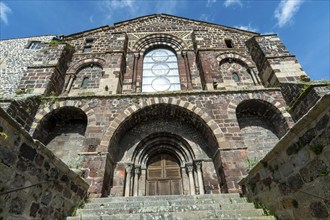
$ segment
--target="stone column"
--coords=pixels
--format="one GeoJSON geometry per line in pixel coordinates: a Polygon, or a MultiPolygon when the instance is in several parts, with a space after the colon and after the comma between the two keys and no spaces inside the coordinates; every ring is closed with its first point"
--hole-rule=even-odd
{"type": "Polygon", "coordinates": [[[138,196],[139,184],[137,183],[139,183],[140,167],[141,166],[136,166],[134,169],[134,183],[133,196],[138,196]]]}
{"type": "Polygon", "coordinates": [[[184,58],[184,62],[186,71],[187,83],[187,87],[188,89],[192,89],[191,76],[189,63],[188,52],[186,51],[182,51],[182,57],[184,58]]]}
{"type": "Polygon", "coordinates": [[[199,187],[199,193],[200,195],[204,195],[205,194],[204,187],[203,179],[202,174],[202,161],[195,161],[195,163],[197,171],[197,175],[199,187]]]}
{"type": "Polygon", "coordinates": [[[145,196],[146,194],[146,168],[141,168],[141,171],[139,185],[139,190],[138,195],[145,196]]]}
{"type": "Polygon", "coordinates": [[[71,74],[73,75],[70,75],[70,78],[66,88],[64,92],[65,92],[69,93],[71,89],[73,81],[75,78],[76,77],[75,74],[71,74]]]}
{"type": "Polygon", "coordinates": [[[195,186],[193,174],[193,165],[191,164],[187,164],[186,166],[187,168],[189,180],[190,190],[190,195],[194,195],[196,194],[195,190],[195,186]]]}
{"type": "Polygon", "coordinates": [[[126,175],[125,190],[124,195],[125,197],[129,197],[130,196],[131,180],[132,164],[127,164],[126,167],[126,175]]]}
{"type": "Polygon", "coordinates": [[[137,76],[138,68],[139,61],[140,55],[139,53],[134,53],[133,56],[134,61],[133,64],[133,69],[132,84],[132,92],[135,93],[136,91],[137,76]]]}

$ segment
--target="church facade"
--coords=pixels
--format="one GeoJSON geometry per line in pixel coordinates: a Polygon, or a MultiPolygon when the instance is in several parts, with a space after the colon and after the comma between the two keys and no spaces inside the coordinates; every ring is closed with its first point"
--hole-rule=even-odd
{"type": "Polygon", "coordinates": [[[250,163],[257,161],[267,154],[301,116],[302,112],[288,112],[288,101],[292,98],[282,86],[309,79],[294,56],[290,54],[277,35],[266,35],[210,23],[163,14],[157,14],[138,18],[70,35],[58,37],[50,36],[37,38],[15,39],[2,41],[1,46],[7,45],[7,58],[3,58],[0,65],[4,69],[0,93],[4,98],[0,105],[19,122],[33,137],[42,143],[71,168],[76,170],[89,183],[89,192],[95,196],[193,195],[229,193],[242,191],[238,183],[247,173],[250,163]],[[10,52],[18,40],[22,41],[20,50],[31,55],[26,63],[22,63],[19,72],[10,52]],[[11,71],[16,73],[14,83],[11,71]]]}

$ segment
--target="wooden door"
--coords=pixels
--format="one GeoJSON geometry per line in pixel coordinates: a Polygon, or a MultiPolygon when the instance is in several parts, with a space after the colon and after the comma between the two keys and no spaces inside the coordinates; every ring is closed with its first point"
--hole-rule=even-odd
{"type": "Polygon", "coordinates": [[[173,156],[163,153],[165,154],[159,154],[154,157],[148,162],[147,171],[147,195],[182,195],[182,183],[181,172],[179,164],[177,160],[173,156]]]}

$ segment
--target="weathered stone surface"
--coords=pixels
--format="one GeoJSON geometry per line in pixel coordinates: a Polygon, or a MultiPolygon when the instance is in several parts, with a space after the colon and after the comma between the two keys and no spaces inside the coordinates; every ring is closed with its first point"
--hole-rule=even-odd
{"type": "Polygon", "coordinates": [[[300,173],[302,177],[305,182],[310,182],[320,176],[324,176],[328,174],[329,174],[330,170],[323,161],[318,159],[314,159],[308,164],[300,170],[300,173]]]}
{"type": "Polygon", "coordinates": [[[16,197],[14,198],[10,201],[9,213],[17,214],[18,215],[22,214],[25,208],[26,203],[27,202],[23,200],[23,198],[16,197]]]}
{"type": "Polygon", "coordinates": [[[68,210],[64,210],[64,204],[65,202],[72,207],[76,205],[86,197],[88,186],[83,180],[69,169],[64,164],[60,165],[58,159],[42,145],[34,140],[6,113],[0,107],[0,123],[11,136],[1,141],[5,147],[1,147],[1,156],[6,156],[6,158],[1,158],[0,163],[1,171],[0,186],[0,191],[5,194],[0,196],[1,218],[8,219],[29,219],[32,217],[36,219],[61,219],[70,214],[68,210]],[[60,181],[59,176],[68,175],[72,178],[71,185],[60,181]],[[70,200],[66,201],[63,190],[70,195],[70,200]],[[23,143],[19,148],[15,143],[16,139],[23,143]],[[55,203],[54,196],[60,198],[60,202],[55,203]],[[78,195],[76,188],[80,189],[78,195]],[[8,153],[7,148],[12,150],[8,153]],[[57,189],[62,187],[62,191],[57,189]],[[8,192],[11,190],[16,190],[13,192],[8,192]]]}
{"type": "Polygon", "coordinates": [[[284,136],[270,153],[250,172],[246,178],[241,181],[245,187],[248,196],[251,200],[260,202],[273,211],[278,218],[283,219],[328,219],[330,210],[329,207],[329,167],[330,157],[328,157],[329,137],[328,133],[330,126],[328,118],[330,114],[330,107],[328,104],[330,100],[330,95],[325,95],[320,102],[291,129],[286,136],[284,136]],[[269,180],[269,187],[263,187],[265,184],[265,180],[269,180]],[[253,188],[258,190],[251,189],[250,185],[251,181],[254,182],[253,188]],[[255,175],[260,175],[256,182],[255,175]],[[276,177],[271,180],[272,177],[276,177]]]}
{"type": "Polygon", "coordinates": [[[7,165],[8,166],[14,166],[17,159],[17,155],[5,146],[1,145],[0,146],[0,158],[1,162],[7,165]]]}
{"type": "Polygon", "coordinates": [[[327,208],[320,202],[312,202],[310,205],[311,214],[313,217],[320,218],[325,218],[329,217],[329,214],[327,208]]]}
{"type": "Polygon", "coordinates": [[[37,155],[35,154],[37,154],[35,149],[31,147],[24,143],[21,146],[20,150],[21,156],[29,160],[33,161],[35,156],[37,155]]]}
{"type": "Polygon", "coordinates": [[[38,209],[39,211],[40,205],[37,203],[32,203],[30,210],[30,216],[32,217],[36,217],[37,215],[38,209]]]}
{"type": "MultiPolygon", "coordinates": [[[[46,45],[52,37],[29,38],[0,41],[5,57],[1,57],[0,88],[0,96],[5,96],[7,100],[0,100],[0,105],[30,134],[46,146],[38,144],[29,139],[29,135],[19,128],[12,130],[6,125],[7,117],[1,125],[0,132],[11,133],[4,146],[1,142],[0,156],[1,168],[5,166],[7,179],[16,180],[17,186],[30,183],[50,181],[53,186],[39,185],[24,192],[33,192],[35,205],[26,205],[24,214],[31,213],[35,218],[62,219],[86,194],[86,184],[68,169],[84,171],[79,173],[89,183],[89,192],[94,196],[128,196],[147,195],[149,180],[148,167],[154,156],[167,153],[175,157],[178,168],[180,194],[212,194],[242,191],[237,182],[248,173],[246,168],[266,156],[262,164],[251,170],[264,168],[250,176],[248,189],[261,199],[274,198],[279,215],[292,219],[296,212],[294,202],[287,200],[282,204],[281,197],[294,198],[307,210],[308,205],[299,202],[305,198],[295,197],[300,190],[305,190],[317,181],[323,182],[329,171],[329,162],[326,156],[329,140],[326,136],[329,123],[329,114],[318,118],[319,113],[308,113],[309,109],[329,94],[329,88],[321,84],[299,82],[308,79],[297,60],[287,49],[276,35],[265,35],[163,14],[139,18],[63,37],[50,45],[46,45]],[[178,75],[176,84],[181,90],[169,92],[141,93],[142,85],[147,81],[146,54],[159,47],[170,49],[174,54],[178,75]],[[319,121],[311,127],[307,122],[289,131],[291,126],[307,113],[315,116],[308,122],[319,121]],[[28,48],[31,40],[43,41],[43,47],[36,52],[28,48]],[[279,143],[283,147],[274,153],[271,149],[279,143]],[[24,57],[25,61],[12,62],[18,57],[24,57]],[[322,150],[311,147],[323,145],[322,150]],[[279,196],[269,196],[273,192],[279,196]],[[11,49],[17,45],[17,51],[11,49]]],[[[149,74],[160,72],[150,67],[149,74]]],[[[6,178],[0,178],[0,184],[5,183],[6,178]]],[[[162,57],[150,57],[157,60],[162,57]]]]}

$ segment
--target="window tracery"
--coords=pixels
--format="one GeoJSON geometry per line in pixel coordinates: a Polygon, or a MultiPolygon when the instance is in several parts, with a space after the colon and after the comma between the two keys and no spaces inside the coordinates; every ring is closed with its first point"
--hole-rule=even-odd
{"type": "Polygon", "coordinates": [[[158,48],[150,51],[145,54],[143,62],[142,90],[142,92],[154,92],[173,91],[177,91],[181,89],[180,82],[177,59],[176,54],[170,50],[162,48],[158,48]]]}

